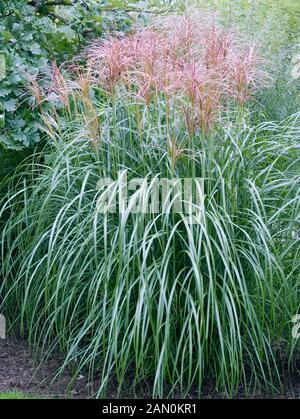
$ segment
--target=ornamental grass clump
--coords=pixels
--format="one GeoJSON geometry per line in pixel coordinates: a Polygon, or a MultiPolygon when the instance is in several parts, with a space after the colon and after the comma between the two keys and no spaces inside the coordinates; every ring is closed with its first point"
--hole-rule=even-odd
{"type": "MultiPolygon", "coordinates": [[[[71,65],[67,71],[55,67],[55,79],[43,80],[38,97],[49,143],[43,153],[26,162],[15,176],[1,205],[0,217],[6,220],[1,232],[1,313],[33,343],[46,348],[48,352],[59,349],[65,356],[60,369],[71,368],[75,380],[80,375],[87,376],[90,382],[99,377],[99,385],[90,390],[99,397],[107,395],[112,382],[116,382],[120,395],[129,382],[134,392],[143,387],[152,397],[204,394],[207,382],[230,397],[241,390],[252,391],[263,386],[274,392],[280,388],[281,366],[294,367],[299,347],[291,333],[291,320],[299,308],[300,245],[299,228],[300,187],[299,180],[299,113],[279,124],[271,123],[252,125],[247,105],[257,88],[265,85],[267,78],[261,68],[256,47],[239,35],[219,26],[216,17],[190,12],[182,16],[164,17],[124,37],[118,36],[95,42],[87,52],[87,67],[71,65]],[[166,208],[144,211],[139,200],[151,197],[153,183],[158,177],[171,181],[189,178],[201,179],[203,199],[193,205],[200,216],[194,224],[184,213],[172,211],[173,195],[166,208]],[[112,205],[109,211],[102,211],[99,202],[117,203],[124,186],[125,175],[136,182],[125,208],[112,205]],[[108,179],[112,180],[107,191],[102,184],[108,179]]],[[[186,205],[184,198],[179,197],[180,204],[186,205]]]]}

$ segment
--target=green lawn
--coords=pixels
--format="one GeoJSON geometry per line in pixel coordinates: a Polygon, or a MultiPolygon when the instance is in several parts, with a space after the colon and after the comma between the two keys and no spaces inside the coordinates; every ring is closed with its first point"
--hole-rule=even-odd
{"type": "Polygon", "coordinates": [[[13,392],[14,393],[0,393],[0,400],[9,399],[30,399],[34,398],[33,396],[29,396],[25,394],[13,392]]]}

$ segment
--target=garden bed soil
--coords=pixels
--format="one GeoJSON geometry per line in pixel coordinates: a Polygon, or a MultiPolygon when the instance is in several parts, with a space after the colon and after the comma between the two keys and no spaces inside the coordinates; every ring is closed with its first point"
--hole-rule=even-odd
{"type": "MultiPolygon", "coordinates": [[[[33,354],[24,341],[18,340],[14,340],[6,341],[0,340],[0,393],[6,393],[13,392],[24,393],[29,395],[50,398],[87,398],[91,397],[91,388],[97,389],[98,383],[96,379],[94,383],[89,383],[85,377],[81,376],[74,384],[70,390],[69,386],[71,379],[71,375],[67,371],[54,380],[60,361],[59,356],[48,359],[37,367],[33,354]]],[[[280,394],[276,394],[271,396],[258,392],[252,395],[246,397],[249,398],[300,398],[300,375],[298,370],[293,377],[286,381],[285,390],[280,394]]],[[[144,388],[139,394],[125,393],[121,394],[121,398],[151,398],[150,394],[144,388]]],[[[114,399],[118,397],[117,387],[116,383],[111,383],[108,393],[108,398],[114,399]]],[[[225,397],[220,394],[213,393],[208,387],[203,398],[220,398],[225,397]]],[[[237,398],[245,398],[242,391],[237,398]]],[[[196,398],[196,395],[190,394],[189,397],[196,398]]],[[[125,388],[130,388],[130,385],[126,385],[125,388]]]]}

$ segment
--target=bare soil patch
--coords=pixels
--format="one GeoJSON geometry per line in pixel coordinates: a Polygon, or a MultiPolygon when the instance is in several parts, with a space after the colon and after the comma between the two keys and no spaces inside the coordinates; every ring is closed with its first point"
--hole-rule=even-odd
{"type": "MultiPolygon", "coordinates": [[[[18,340],[0,341],[0,393],[16,392],[36,396],[51,398],[90,398],[92,393],[92,387],[96,390],[99,383],[96,379],[94,383],[89,383],[85,377],[81,377],[70,387],[72,376],[67,371],[54,380],[61,360],[59,356],[50,358],[38,365],[32,352],[24,341],[18,340]]],[[[257,391],[252,395],[248,395],[247,398],[287,398],[289,399],[300,398],[300,375],[299,371],[295,371],[292,377],[286,378],[285,383],[285,387],[280,394],[267,395],[262,391],[257,391]]],[[[150,392],[144,385],[140,392],[134,394],[129,391],[121,394],[121,398],[142,398],[147,399],[151,398],[150,392]]],[[[223,398],[226,396],[212,391],[212,387],[208,385],[203,398],[223,398]]],[[[109,387],[108,397],[114,399],[118,397],[117,384],[112,382],[109,387]]],[[[124,387],[130,389],[130,377],[128,377],[128,384],[124,387]]],[[[237,398],[245,398],[242,390],[237,398]]],[[[190,393],[189,398],[197,398],[196,394],[190,393]]]]}
{"type": "Polygon", "coordinates": [[[83,378],[75,383],[71,390],[67,389],[71,381],[71,375],[66,373],[58,378],[53,382],[52,381],[56,374],[59,364],[59,360],[51,358],[39,365],[34,361],[33,353],[23,341],[0,341],[0,393],[17,392],[40,396],[44,396],[48,398],[63,398],[68,397],[83,398],[88,397],[88,390],[87,383],[83,378]]]}

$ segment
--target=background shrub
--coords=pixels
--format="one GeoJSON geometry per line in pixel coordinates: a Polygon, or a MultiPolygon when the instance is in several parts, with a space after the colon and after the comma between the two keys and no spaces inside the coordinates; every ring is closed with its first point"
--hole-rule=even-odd
{"type": "Polygon", "coordinates": [[[27,76],[35,75],[53,61],[60,63],[70,59],[90,40],[109,30],[118,30],[122,31],[128,29],[131,20],[128,14],[118,11],[118,7],[127,7],[127,0],[114,6],[114,2],[89,0],[75,2],[67,0],[51,2],[51,1],[8,0],[0,3],[0,110],[2,117],[0,128],[0,143],[9,148],[19,149],[34,145],[41,140],[41,132],[37,124],[40,122],[38,112],[31,109],[26,92],[27,76]]]}

